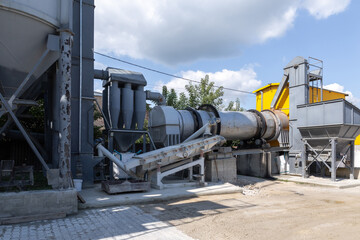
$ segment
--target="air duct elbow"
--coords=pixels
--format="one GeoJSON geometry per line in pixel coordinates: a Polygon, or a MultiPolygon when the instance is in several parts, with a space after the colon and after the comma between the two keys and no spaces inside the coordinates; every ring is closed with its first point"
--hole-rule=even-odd
{"type": "Polygon", "coordinates": [[[108,80],[109,76],[109,72],[107,70],[103,70],[95,69],[94,72],[94,79],[108,80]]]}
{"type": "Polygon", "coordinates": [[[146,92],[146,100],[150,100],[154,101],[160,105],[166,105],[166,101],[164,96],[161,94],[157,92],[147,91],[146,92]]]}

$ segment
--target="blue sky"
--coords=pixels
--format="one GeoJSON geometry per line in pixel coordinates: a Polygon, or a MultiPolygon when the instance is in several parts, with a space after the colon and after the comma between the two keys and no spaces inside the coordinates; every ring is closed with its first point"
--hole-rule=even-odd
{"type": "MultiPolygon", "coordinates": [[[[360,79],[359,74],[360,58],[360,1],[340,0],[298,0],[293,1],[283,0],[233,0],[215,1],[207,0],[180,1],[150,0],[146,1],[128,0],[97,0],[95,11],[95,50],[130,62],[199,81],[206,73],[217,85],[247,91],[252,91],[268,83],[280,81],[283,73],[283,67],[296,56],[319,58],[324,61],[324,85],[333,90],[343,91],[349,94],[348,100],[360,107],[360,79]]],[[[148,83],[147,89],[159,91],[164,84],[178,92],[184,91],[184,87],[188,82],[155,73],[105,58],[95,54],[95,68],[104,68],[108,66],[142,72],[148,83]]],[[[239,97],[242,106],[248,109],[255,107],[255,96],[226,91],[223,98],[226,103],[239,97]]],[[[101,89],[100,81],[95,81],[95,90],[101,89]]]]}

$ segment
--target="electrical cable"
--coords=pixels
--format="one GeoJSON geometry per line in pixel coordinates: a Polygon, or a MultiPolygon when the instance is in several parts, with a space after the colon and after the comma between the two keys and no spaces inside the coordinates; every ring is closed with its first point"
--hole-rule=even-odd
{"type": "MultiPolygon", "coordinates": [[[[108,58],[114,60],[130,65],[140,68],[150,71],[165,75],[179,79],[188,81],[190,82],[201,83],[201,81],[199,81],[187,78],[182,77],[172,74],[161,71],[147,67],[143,66],[120,59],[106,54],[95,51],[94,52],[95,54],[108,58]]],[[[247,94],[251,94],[254,95],[254,93],[246,91],[230,88],[219,86],[214,85],[215,88],[222,88],[223,90],[227,90],[239,92],[247,94]]]]}

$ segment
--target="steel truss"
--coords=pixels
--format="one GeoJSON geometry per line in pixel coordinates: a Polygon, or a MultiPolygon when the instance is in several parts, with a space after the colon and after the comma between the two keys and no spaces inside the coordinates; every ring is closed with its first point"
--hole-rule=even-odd
{"type": "Polygon", "coordinates": [[[324,166],[328,169],[331,174],[331,180],[336,182],[336,171],[343,162],[344,166],[350,170],[350,179],[354,179],[354,140],[352,139],[334,138],[330,138],[328,143],[320,149],[316,149],[315,147],[310,144],[308,140],[314,140],[314,138],[309,139],[301,139],[304,143],[305,153],[305,157],[302,162],[302,177],[308,177],[309,171],[310,166],[315,162],[321,170],[323,176],[324,174],[324,166]],[[338,155],[337,148],[339,141],[346,141],[348,142],[343,149],[340,150],[338,155]],[[337,155],[341,156],[339,163],[337,165],[337,155]],[[348,156],[350,153],[350,163],[347,162],[348,156]],[[309,160],[309,156],[313,157],[309,160]]]}

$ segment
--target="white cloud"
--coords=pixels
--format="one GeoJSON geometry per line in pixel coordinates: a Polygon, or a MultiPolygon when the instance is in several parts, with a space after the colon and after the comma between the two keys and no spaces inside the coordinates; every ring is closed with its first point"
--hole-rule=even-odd
{"type": "Polygon", "coordinates": [[[100,62],[94,61],[94,69],[104,70],[108,67],[106,65],[100,62]]]}
{"type": "Polygon", "coordinates": [[[351,0],[315,0],[317,1],[311,0],[304,0],[302,6],[309,11],[309,13],[318,19],[323,19],[335,14],[337,14],[343,12],[347,7],[350,4],[351,0]]]}
{"type": "Polygon", "coordinates": [[[139,59],[147,59],[168,64],[175,64],[192,61],[203,58],[214,58],[238,55],[242,46],[250,44],[261,43],[269,39],[282,36],[289,29],[293,26],[296,15],[298,9],[304,8],[317,18],[324,18],[345,10],[351,0],[274,0],[270,1],[258,0],[227,0],[223,1],[213,0],[199,0],[195,1],[183,0],[120,0],[97,0],[95,11],[95,50],[103,52],[124,55],[139,59]]]}
{"type": "Polygon", "coordinates": [[[355,97],[352,92],[348,91],[345,91],[345,87],[337,83],[332,83],[334,84],[325,85],[324,88],[329,90],[341,92],[348,94],[348,95],[345,99],[358,107],[360,107],[360,98],[355,97]]]}
{"type": "Polygon", "coordinates": [[[102,80],[99,80],[95,79],[94,82],[94,91],[98,92],[102,92],[103,90],[102,84],[102,80]]]}
{"type": "MultiPolygon", "coordinates": [[[[192,71],[185,71],[178,74],[183,77],[188,79],[199,80],[205,77],[205,75],[209,75],[210,81],[215,82],[215,86],[221,86],[242,91],[252,92],[261,86],[261,81],[257,79],[257,75],[252,66],[245,66],[239,70],[235,71],[224,69],[222,71],[214,72],[192,71]]],[[[246,94],[234,91],[224,90],[225,93],[223,97],[225,107],[230,101],[235,101],[238,97],[240,100],[242,108],[243,107],[249,104],[254,105],[251,103],[255,102],[255,97],[251,94],[246,94]]],[[[174,88],[177,93],[184,92],[186,93],[185,86],[190,83],[181,79],[174,79],[169,82],[165,84],[169,89],[174,88]]],[[[157,82],[153,90],[161,92],[164,82],[157,82]]]]}

